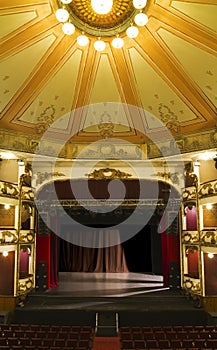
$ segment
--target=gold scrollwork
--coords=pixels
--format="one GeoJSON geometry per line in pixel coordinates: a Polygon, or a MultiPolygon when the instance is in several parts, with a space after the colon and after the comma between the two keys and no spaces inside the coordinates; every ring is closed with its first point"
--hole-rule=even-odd
{"type": "Polygon", "coordinates": [[[19,280],[18,288],[19,292],[27,292],[33,288],[33,279],[31,278],[30,278],[23,280],[19,280]]]}
{"type": "Polygon", "coordinates": [[[193,292],[196,292],[200,291],[201,287],[200,289],[200,282],[198,281],[193,281],[192,279],[188,278],[184,280],[184,287],[189,290],[193,292]]]}
{"type": "Polygon", "coordinates": [[[206,183],[202,185],[201,186],[198,192],[200,198],[203,197],[212,195],[216,193],[217,193],[217,181],[216,183],[210,182],[208,183],[206,183]]]}
{"type": "Polygon", "coordinates": [[[185,243],[195,243],[199,241],[199,236],[198,232],[192,232],[186,231],[188,232],[183,232],[183,237],[182,242],[185,243]]]}
{"type": "Polygon", "coordinates": [[[19,239],[20,243],[30,243],[34,242],[34,231],[30,230],[32,231],[21,231],[19,239]]]}
{"type": "Polygon", "coordinates": [[[201,243],[205,245],[216,245],[217,243],[217,231],[202,231],[201,238],[201,243]]]}
{"type": "Polygon", "coordinates": [[[34,195],[32,191],[33,190],[26,190],[28,191],[22,190],[21,194],[21,198],[24,200],[32,200],[34,199],[34,195]]]}
{"type": "Polygon", "coordinates": [[[16,185],[9,183],[5,182],[1,182],[0,185],[0,195],[2,196],[6,196],[10,197],[17,198],[19,193],[17,185],[16,185]]]}
{"type": "Polygon", "coordinates": [[[162,171],[157,172],[157,176],[164,179],[164,180],[172,182],[174,184],[179,184],[180,182],[180,175],[182,175],[176,172],[172,173],[167,170],[167,164],[164,162],[161,166],[165,169],[162,171]]]}
{"type": "Polygon", "coordinates": [[[89,177],[87,178],[97,179],[95,180],[110,179],[126,179],[132,176],[132,175],[128,173],[122,172],[119,170],[118,170],[111,168],[102,168],[104,169],[94,170],[92,173],[88,174],[84,174],[89,177]]]}
{"type": "Polygon", "coordinates": [[[112,136],[114,132],[114,124],[110,122],[111,123],[103,123],[98,125],[98,127],[100,131],[100,135],[105,138],[108,137],[112,137],[112,136]]]}
{"type": "Polygon", "coordinates": [[[17,232],[15,229],[14,231],[8,230],[2,230],[4,231],[0,231],[1,236],[0,241],[0,243],[16,243],[18,239],[17,232]]]}
{"type": "Polygon", "coordinates": [[[196,199],[196,188],[188,188],[190,189],[185,189],[182,196],[183,196],[183,200],[187,200],[196,199]]]}

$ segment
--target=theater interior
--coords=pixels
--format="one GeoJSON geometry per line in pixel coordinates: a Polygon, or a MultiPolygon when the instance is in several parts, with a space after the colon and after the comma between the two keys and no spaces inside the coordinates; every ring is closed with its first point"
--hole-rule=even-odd
{"type": "Polygon", "coordinates": [[[0,247],[0,350],[129,350],[156,349],[217,350],[217,345],[217,69],[216,0],[12,0],[8,1],[0,0],[0,247]]]}

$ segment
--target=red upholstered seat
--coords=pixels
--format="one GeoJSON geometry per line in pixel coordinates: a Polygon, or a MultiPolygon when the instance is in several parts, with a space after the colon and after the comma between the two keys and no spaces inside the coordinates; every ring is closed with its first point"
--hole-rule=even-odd
{"type": "Polygon", "coordinates": [[[135,348],[134,346],[134,342],[131,340],[121,340],[121,349],[131,349],[135,348]]]}
{"type": "Polygon", "coordinates": [[[156,339],[162,339],[162,340],[166,338],[166,336],[165,332],[161,331],[158,331],[154,332],[154,335],[156,339]]]}

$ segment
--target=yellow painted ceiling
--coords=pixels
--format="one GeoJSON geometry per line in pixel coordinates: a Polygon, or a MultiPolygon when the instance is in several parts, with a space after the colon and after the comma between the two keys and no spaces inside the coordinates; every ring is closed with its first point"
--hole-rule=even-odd
{"type": "Polygon", "coordinates": [[[56,0],[0,0],[0,111],[0,128],[41,136],[56,121],[53,131],[57,138],[69,128],[80,130],[74,136],[74,141],[82,142],[98,140],[103,135],[101,125],[114,124],[110,129],[112,137],[120,136],[127,140],[134,138],[135,142],[142,143],[145,139],[136,131],[135,118],[138,118],[140,126],[146,126],[150,130],[156,126],[149,115],[153,115],[164,123],[174,136],[189,134],[217,126],[216,108],[217,104],[217,39],[216,30],[217,0],[187,0],[183,1],[155,0],[148,0],[147,14],[150,22],[144,27],[140,27],[138,37],[134,39],[127,38],[124,32],[119,34],[125,41],[123,49],[114,49],[111,44],[112,37],[105,37],[106,49],[102,52],[96,52],[93,46],[96,37],[89,35],[89,45],[83,48],[77,45],[76,38],[80,32],[78,28],[72,36],[64,35],[55,15],[57,4],[56,0]],[[112,115],[107,115],[104,107],[108,102],[121,103],[125,106],[132,105],[144,109],[146,113],[133,116],[129,108],[115,108],[112,115]],[[102,104],[99,109],[82,110],[83,106],[93,106],[98,103],[102,104]]]}
{"type": "Polygon", "coordinates": [[[3,37],[20,27],[27,23],[31,20],[36,17],[36,15],[35,11],[23,12],[23,11],[20,13],[10,13],[10,15],[6,14],[5,15],[1,15],[1,29],[0,33],[1,37],[3,37]]]}
{"type": "Polygon", "coordinates": [[[163,39],[174,54],[185,70],[198,86],[202,91],[210,100],[214,106],[217,106],[217,78],[216,80],[217,72],[216,57],[210,53],[205,52],[202,48],[195,47],[193,44],[175,36],[175,35],[160,29],[160,34],[163,39]],[[192,65],[192,61],[196,61],[194,65],[192,65]]]}
{"type": "Polygon", "coordinates": [[[216,26],[217,10],[216,3],[211,1],[209,4],[209,6],[205,6],[205,3],[199,2],[172,1],[172,5],[173,7],[192,19],[193,20],[206,26],[214,31],[216,31],[216,26]]]}

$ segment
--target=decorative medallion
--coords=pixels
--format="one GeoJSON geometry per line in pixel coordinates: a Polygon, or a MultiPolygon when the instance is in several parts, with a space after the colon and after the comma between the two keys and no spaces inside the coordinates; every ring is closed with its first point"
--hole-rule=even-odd
{"type": "Polygon", "coordinates": [[[89,179],[90,178],[97,180],[108,179],[126,179],[132,176],[133,175],[111,168],[102,168],[104,169],[95,170],[91,173],[90,174],[86,174],[86,177],[87,175],[89,179]]]}

